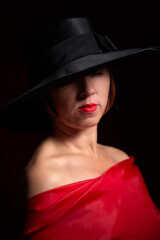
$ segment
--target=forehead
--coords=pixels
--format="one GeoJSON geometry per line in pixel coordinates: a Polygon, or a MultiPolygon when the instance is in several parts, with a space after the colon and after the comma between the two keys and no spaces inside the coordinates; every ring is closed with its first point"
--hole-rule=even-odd
{"type": "Polygon", "coordinates": [[[99,65],[101,66],[97,66],[90,69],[86,70],[79,74],[81,75],[82,73],[83,77],[85,74],[85,76],[93,73],[94,72],[102,70],[108,70],[108,66],[106,65],[99,65]]]}

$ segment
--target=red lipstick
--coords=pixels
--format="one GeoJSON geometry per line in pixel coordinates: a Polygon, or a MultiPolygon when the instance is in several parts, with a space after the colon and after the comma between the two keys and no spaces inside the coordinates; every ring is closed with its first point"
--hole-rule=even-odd
{"type": "Polygon", "coordinates": [[[86,104],[80,107],[79,106],[79,110],[83,112],[90,113],[94,112],[97,108],[97,105],[93,103],[89,104],[86,104]]]}

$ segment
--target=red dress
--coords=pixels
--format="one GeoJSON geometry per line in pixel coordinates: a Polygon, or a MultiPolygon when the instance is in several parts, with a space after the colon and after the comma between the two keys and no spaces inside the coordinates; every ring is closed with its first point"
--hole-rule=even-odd
{"type": "Polygon", "coordinates": [[[134,163],[134,158],[132,155],[130,158],[116,164],[107,170],[103,175],[99,177],[65,185],[40,193],[32,197],[28,201],[28,216],[23,237],[30,240],[160,240],[160,212],[151,199],[139,169],[134,163]]]}

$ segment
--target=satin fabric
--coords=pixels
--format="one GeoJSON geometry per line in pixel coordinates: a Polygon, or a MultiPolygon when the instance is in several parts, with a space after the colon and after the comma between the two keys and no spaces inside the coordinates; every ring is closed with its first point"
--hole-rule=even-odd
{"type": "Polygon", "coordinates": [[[28,199],[28,216],[23,237],[30,240],[93,240],[160,240],[160,212],[153,202],[149,194],[141,173],[139,169],[134,163],[134,158],[132,155],[130,158],[116,164],[107,170],[103,175],[99,177],[65,185],[40,193],[28,199]]]}

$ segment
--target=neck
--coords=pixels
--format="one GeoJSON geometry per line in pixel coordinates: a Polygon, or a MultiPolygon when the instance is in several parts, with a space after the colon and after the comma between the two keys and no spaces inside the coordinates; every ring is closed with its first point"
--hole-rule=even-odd
{"type": "Polygon", "coordinates": [[[52,136],[59,146],[66,152],[71,153],[81,153],[91,155],[97,155],[97,126],[90,127],[85,129],[77,129],[66,126],[59,122],[59,123],[54,124],[54,126],[52,130],[52,136]]]}

